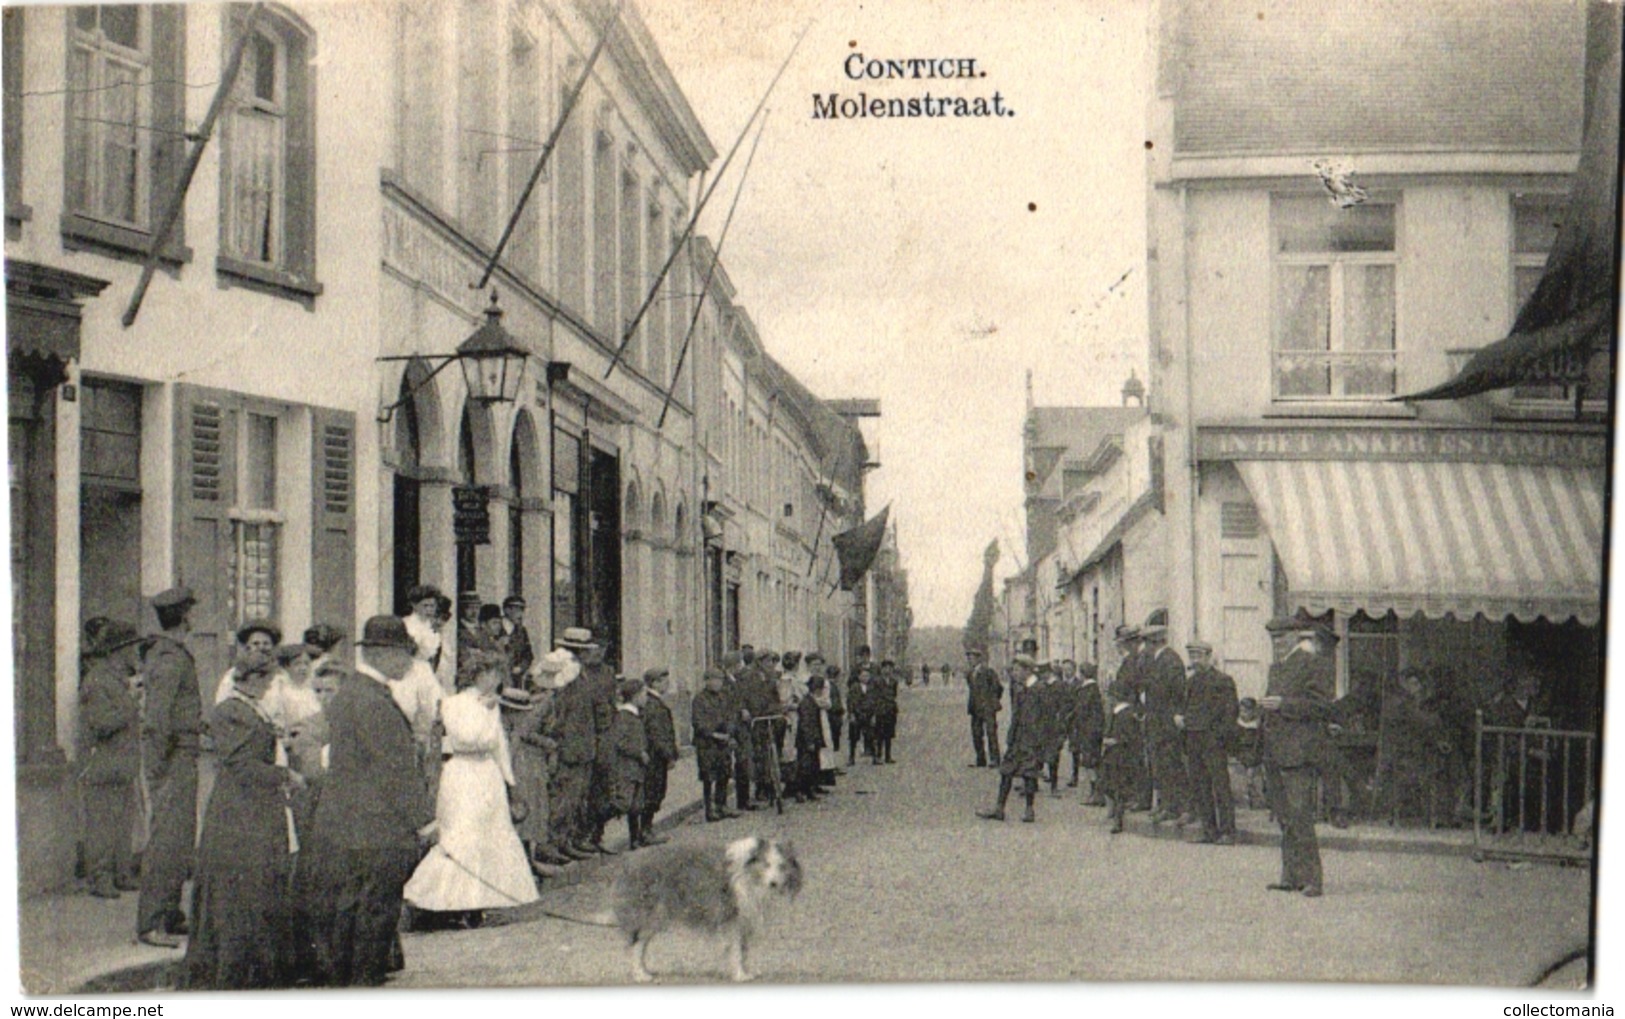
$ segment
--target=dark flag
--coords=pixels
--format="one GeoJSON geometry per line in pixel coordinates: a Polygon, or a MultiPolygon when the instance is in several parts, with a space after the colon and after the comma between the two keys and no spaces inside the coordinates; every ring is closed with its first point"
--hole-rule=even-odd
{"type": "Polygon", "coordinates": [[[1456,377],[1437,387],[1396,399],[1409,401],[1458,399],[1523,383],[1580,383],[1593,356],[1610,350],[1615,321],[1616,274],[1615,241],[1619,226],[1616,199],[1619,182],[1620,14],[1617,5],[1607,4],[1593,10],[1589,42],[1594,54],[1587,67],[1589,98],[1581,155],[1567,206],[1542,277],[1517,317],[1509,335],[1477,351],[1456,377]]]}
{"type": "Polygon", "coordinates": [[[850,592],[871,567],[885,535],[889,511],[889,504],[879,514],[857,527],[833,536],[831,540],[837,553],[840,564],[839,588],[850,592]]]}

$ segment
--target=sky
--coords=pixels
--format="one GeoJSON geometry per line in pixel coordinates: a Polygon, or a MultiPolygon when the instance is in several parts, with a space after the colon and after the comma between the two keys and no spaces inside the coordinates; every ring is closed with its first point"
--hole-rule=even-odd
{"type": "MultiPolygon", "coordinates": [[[[811,25],[768,103],[767,127],[721,258],[768,350],[822,398],[878,397],[883,417],[862,425],[879,468],[866,477],[870,511],[891,503],[917,625],[960,625],[968,618],[986,544],[998,537],[1006,549],[1022,549],[1021,429],[1028,369],[1038,404],[1117,405],[1130,370],[1146,379],[1145,206],[1146,4],[1134,0],[890,0],[884,3],[718,0],[649,0],[639,9],[722,160],[803,29],[811,25]],[[813,96],[999,96],[1014,116],[979,119],[814,119],[813,96]],[[865,59],[970,58],[980,76],[966,80],[851,80],[844,67],[855,53],[865,59]]],[[[743,149],[702,219],[702,231],[716,238],[744,162],[743,149]]],[[[1001,578],[1022,566],[1008,550],[996,570],[1001,578]]]]}

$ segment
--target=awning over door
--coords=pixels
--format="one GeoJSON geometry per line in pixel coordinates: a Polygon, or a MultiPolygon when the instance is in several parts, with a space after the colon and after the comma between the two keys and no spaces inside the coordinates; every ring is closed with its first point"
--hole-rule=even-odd
{"type": "Polygon", "coordinates": [[[1602,471],[1579,467],[1484,463],[1480,462],[1284,461],[1237,461],[1237,466],[1256,501],[1284,566],[1292,604],[1317,614],[1323,612],[1441,616],[1565,620],[1573,616],[1589,626],[1599,619],[1604,521],[1602,471]]]}

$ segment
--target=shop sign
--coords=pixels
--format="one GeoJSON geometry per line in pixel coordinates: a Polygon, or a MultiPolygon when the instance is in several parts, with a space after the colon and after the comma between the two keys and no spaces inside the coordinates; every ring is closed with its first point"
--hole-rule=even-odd
{"type": "Polygon", "coordinates": [[[461,545],[490,545],[490,535],[489,486],[457,486],[452,489],[454,536],[455,543],[461,545]]]}
{"type": "Polygon", "coordinates": [[[1197,454],[1201,460],[1320,460],[1427,461],[1543,464],[1574,466],[1601,466],[1605,461],[1605,437],[1599,433],[1496,429],[1358,429],[1297,428],[1289,427],[1200,429],[1197,454]]]}

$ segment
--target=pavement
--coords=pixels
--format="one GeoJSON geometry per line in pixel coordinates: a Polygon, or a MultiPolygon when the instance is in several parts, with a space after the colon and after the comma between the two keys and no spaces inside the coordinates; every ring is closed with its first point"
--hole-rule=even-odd
{"type": "MultiPolygon", "coordinates": [[[[904,689],[895,766],[854,765],[827,800],[710,824],[698,816],[698,781],[691,758],[678,763],[658,825],[679,842],[726,840],[753,834],[792,839],[807,876],[798,901],[769,918],[753,952],[753,969],[772,982],[1269,980],[1566,987],[1584,985],[1585,967],[1561,962],[1587,946],[1592,874],[1585,868],[1473,861],[1470,832],[1420,832],[1371,824],[1342,831],[1321,825],[1327,895],[1317,901],[1263,890],[1279,871],[1278,841],[1263,811],[1240,810],[1241,844],[1225,847],[1192,844],[1134,814],[1124,834],[1109,835],[1104,810],[1040,793],[1037,824],[980,821],[973,811],[991,800],[998,780],[992,770],[971,768],[962,688],[904,689]]],[[[516,910],[492,911],[480,929],[405,935],[406,967],[389,985],[414,988],[603,985],[629,982],[623,939],[607,925],[607,887],[626,857],[578,863],[563,879],[544,882],[541,901],[516,910]]],[[[81,896],[58,896],[22,904],[24,984],[34,993],[162,987],[175,959],[129,943],[135,897],[107,903],[81,896]]],[[[706,937],[675,931],[654,941],[648,964],[664,984],[712,983],[722,980],[723,949],[706,937]]]]}

